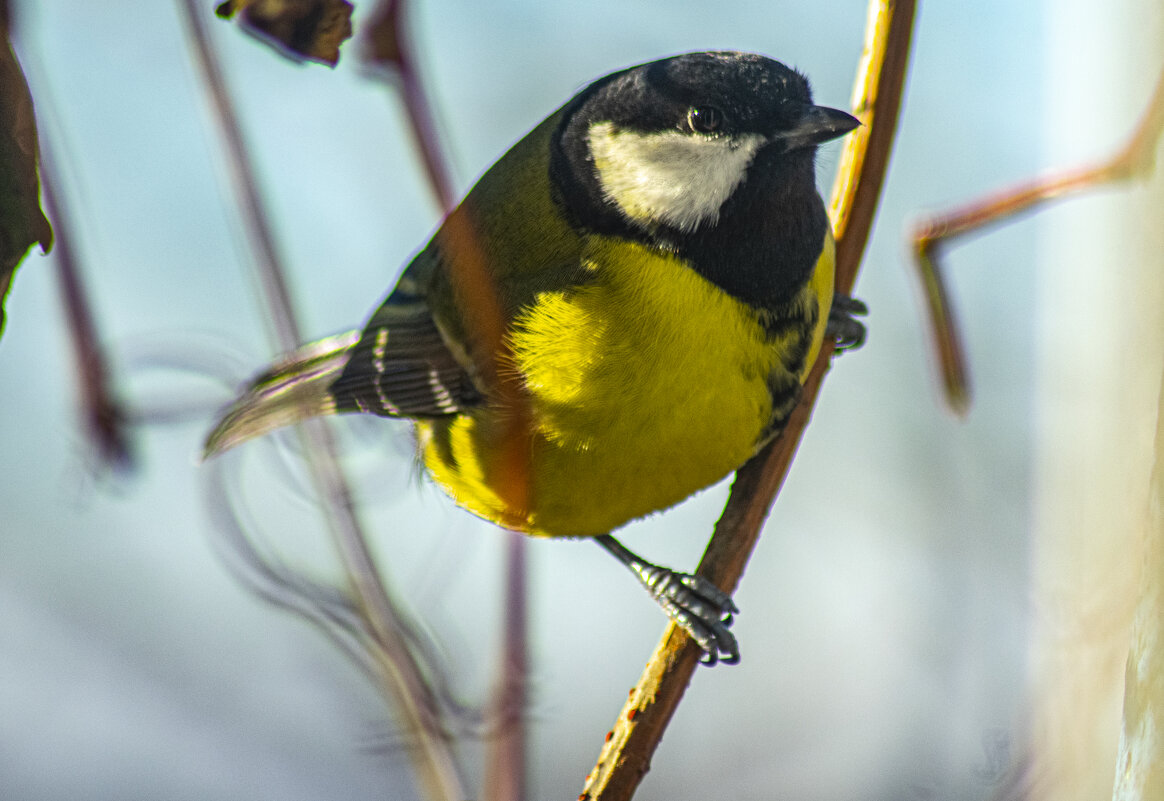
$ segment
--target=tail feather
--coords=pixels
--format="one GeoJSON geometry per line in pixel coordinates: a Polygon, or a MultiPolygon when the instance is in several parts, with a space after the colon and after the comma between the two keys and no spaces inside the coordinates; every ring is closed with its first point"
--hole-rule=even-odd
{"type": "Polygon", "coordinates": [[[351,331],[306,345],[276,363],[264,374],[255,379],[247,390],[223,415],[204,443],[203,459],[209,458],[249,440],[312,417],[336,413],[336,404],[329,388],[344,369],[360,336],[360,331],[351,331]]]}

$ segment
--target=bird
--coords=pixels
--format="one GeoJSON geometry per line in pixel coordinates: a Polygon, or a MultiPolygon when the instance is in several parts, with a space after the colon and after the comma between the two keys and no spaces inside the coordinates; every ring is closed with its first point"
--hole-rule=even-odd
{"type": "Polygon", "coordinates": [[[738,610],[729,594],[702,577],[652,563],[626,548],[610,533],[631,521],[665,510],[735,471],[782,431],[827,336],[843,349],[858,346],[865,338],[864,303],[834,291],[834,236],[815,179],[816,147],[856,129],[860,121],[844,111],[814,104],[807,76],[764,55],[731,50],[679,54],[615,71],[590,83],[521,139],[487,170],[411,261],[362,329],[311,343],[276,362],[252,382],[225,412],[204,443],[206,458],[285,425],[320,415],[363,413],[413,421],[419,464],[456,504],[487,520],[535,537],[592,538],[633,572],[662,609],[700,645],[706,664],[739,662],[739,645],[730,627],[738,610]],[[475,311],[452,276],[457,229],[469,232],[500,306],[501,356],[470,321],[475,311]],[[526,488],[519,502],[506,489],[505,427],[519,414],[513,405],[524,404],[526,488]],[[500,386],[507,375],[520,386],[519,401],[500,386]]]}

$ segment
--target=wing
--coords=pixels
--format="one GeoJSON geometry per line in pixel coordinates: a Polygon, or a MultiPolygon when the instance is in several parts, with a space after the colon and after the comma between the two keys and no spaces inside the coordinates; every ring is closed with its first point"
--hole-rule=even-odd
{"type": "Polygon", "coordinates": [[[329,389],[337,412],[364,412],[393,417],[436,417],[457,414],[479,403],[481,397],[468,372],[455,357],[434,320],[425,296],[419,292],[414,277],[406,273],[394,291],[372,316],[353,349],[345,367],[329,389]]]}
{"type": "Polygon", "coordinates": [[[226,410],[205,443],[204,456],[209,457],[276,429],[316,416],[350,412],[368,412],[382,416],[428,418],[457,414],[481,401],[470,375],[453,354],[437,326],[420,286],[426,283],[438,261],[426,252],[416,258],[387,300],[376,310],[363,332],[350,332],[309,344],[279,360],[252,382],[240,398],[226,410]]]}
{"type": "MultiPolygon", "coordinates": [[[[391,417],[434,418],[458,414],[483,402],[482,389],[475,384],[469,332],[464,332],[435,237],[411,262],[392,293],[375,312],[363,330],[309,345],[285,357],[252,383],[240,399],[230,407],[206,442],[208,456],[278,428],[313,416],[347,412],[364,412],[391,417]]],[[[586,281],[578,236],[557,211],[546,167],[550,140],[561,116],[555,113],[522,140],[479,180],[462,205],[482,210],[470,220],[492,272],[506,320],[510,320],[540,292],[556,290],[586,281]]]]}

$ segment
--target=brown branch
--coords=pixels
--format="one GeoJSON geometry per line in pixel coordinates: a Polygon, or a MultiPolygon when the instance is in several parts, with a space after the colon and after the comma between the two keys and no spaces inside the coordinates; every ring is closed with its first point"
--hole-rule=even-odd
{"type": "Polygon", "coordinates": [[[365,36],[366,57],[376,68],[399,77],[410,127],[432,187],[447,216],[437,236],[469,341],[469,349],[478,377],[491,396],[491,404],[506,411],[498,416],[505,426],[499,434],[498,475],[503,480],[494,488],[513,518],[499,523],[512,528],[524,528],[528,510],[530,433],[530,413],[527,395],[517,372],[506,367],[512,364],[512,353],[506,335],[505,318],[485,252],[481,246],[472,210],[463,205],[453,211],[454,197],[445,163],[441,155],[432,107],[424,91],[404,27],[405,0],[383,0],[365,36]]]}
{"type": "MultiPolygon", "coordinates": [[[[394,697],[405,729],[415,747],[409,749],[419,776],[431,798],[460,801],[465,795],[452,752],[441,731],[438,704],[402,634],[406,626],[389,595],[354,508],[351,493],[337,457],[335,442],[330,430],[318,420],[299,426],[312,476],[318,490],[356,602],[375,636],[373,645],[383,685],[394,697]]],[[[226,145],[227,162],[256,259],[268,317],[274,321],[275,336],[282,350],[294,350],[302,341],[281,261],[237,117],[209,39],[198,0],[183,0],[186,21],[220,132],[226,145]]]]}
{"type": "Polygon", "coordinates": [[[520,801],[526,797],[526,734],[525,717],[527,701],[528,654],[528,618],[526,557],[528,549],[525,535],[511,531],[506,534],[506,598],[503,618],[505,627],[501,661],[489,723],[484,782],[481,798],[485,801],[520,801]]]}
{"type": "MultiPolygon", "coordinates": [[[[907,67],[915,0],[871,0],[865,50],[855,89],[854,112],[865,125],[848,139],[834,192],[832,216],[837,236],[837,290],[846,293],[852,288],[873,219],[894,136],[907,67]]],[[[579,798],[588,801],[623,801],[630,798],[648,769],[653,754],[698,664],[700,650],[681,629],[671,624],[622,709],[579,798]]],[[[830,362],[832,343],[827,343],[805,383],[803,397],[781,436],[739,471],[727,505],[698,570],[726,591],[735,589],[771,505],[787,473],[830,362]]]]}
{"type": "Polygon", "coordinates": [[[89,293],[85,289],[80,261],[76,253],[68,214],[61,196],[54,191],[58,186],[46,148],[40,141],[31,93],[10,41],[16,33],[15,21],[6,0],[0,0],[0,332],[4,326],[4,299],[16,267],[34,242],[39,242],[45,254],[56,244],[55,260],[65,320],[76,367],[84,431],[100,462],[121,470],[132,466],[132,452],[126,425],[127,415],[113,388],[112,373],[97,328],[89,293]]]}
{"type": "MultiPolygon", "coordinates": [[[[505,411],[498,443],[498,494],[513,517],[499,522],[517,530],[525,527],[529,503],[529,456],[531,449],[530,405],[519,374],[504,366],[512,363],[502,308],[488,260],[475,227],[471,209],[464,205],[457,209],[446,157],[442,153],[432,104],[423,87],[407,31],[404,0],[386,0],[379,5],[364,34],[365,57],[380,73],[398,78],[413,141],[419,149],[430,187],[446,216],[437,236],[470,343],[469,349],[480,381],[493,394],[492,402],[505,411]]],[[[512,531],[507,543],[505,630],[490,727],[484,795],[488,801],[516,801],[524,797],[526,766],[524,711],[526,704],[527,653],[526,540],[512,531]]]]}
{"type": "MultiPolygon", "coordinates": [[[[405,23],[405,0],[386,0],[379,5],[364,35],[366,59],[381,72],[397,76],[414,143],[419,149],[430,187],[446,216],[437,236],[471,344],[470,353],[483,386],[492,388],[493,402],[506,411],[502,417],[504,428],[499,439],[498,473],[503,483],[496,491],[512,514],[510,528],[524,528],[529,502],[530,409],[524,386],[516,372],[503,366],[512,363],[501,302],[469,207],[455,208],[455,197],[446,159],[442,151],[432,104],[422,84],[405,23]]],[[[525,538],[511,531],[507,541],[505,627],[491,720],[483,797],[489,801],[518,801],[524,797],[526,769],[526,731],[524,723],[528,651],[525,538]]]]}
{"type": "Polygon", "coordinates": [[[365,58],[371,64],[400,80],[402,93],[414,143],[420,150],[429,185],[436,197],[443,212],[448,213],[454,208],[456,201],[446,161],[441,151],[435,117],[422,84],[405,26],[405,0],[384,0],[376,9],[363,35],[365,58]]]}
{"type": "Polygon", "coordinates": [[[69,335],[79,377],[80,398],[85,430],[101,461],[116,468],[132,467],[132,454],[126,425],[127,413],[115,394],[107,355],[102,346],[89,297],[84,285],[81,266],[73,247],[74,239],[67,214],[57,194],[55,177],[46,158],[42,160],[41,181],[44,204],[54,229],[56,262],[69,335]]]}
{"type": "Polygon", "coordinates": [[[257,262],[256,268],[277,347],[286,353],[295,350],[303,341],[272,227],[257,187],[256,172],[242,134],[241,127],[217,59],[210,47],[209,37],[201,17],[202,11],[197,0],[181,0],[200,69],[226,151],[227,164],[235,195],[241,207],[241,218],[257,262]]]}
{"type": "MultiPolygon", "coordinates": [[[[126,423],[126,412],[113,390],[112,372],[99,334],[88,292],[85,287],[70,225],[71,218],[55,190],[58,185],[46,147],[39,140],[31,95],[8,39],[16,32],[7,2],[0,1],[0,47],[7,51],[0,56],[0,98],[5,106],[0,110],[1,134],[23,156],[14,163],[7,159],[0,173],[6,170],[4,190],[12,196],[0,203],[12,215],[11,203],[22,200],[17,218],[24,218],[27,236],[19,237],[17,242],[5,241],[9,230],[0,230],[0,317],[0,331],[4,323],[3,299],[19,256],[12,263],[7,248],[16,245],[21,257],[35,238],[46,254],[55,243],[55,257],[65,320],[79,378],[79,392],[85,431],[100,461],[115,468],[131,468],[132,456],[126,423]],[[37,202],[42,194],[47,219],[37,202]]],[[[13,221],[5,218],[0,229],[8,228],[13,221]]]]}
{"type": "Polygon", "coordinates": [[[956,209],[928,218],[915,225],[911,237],[916,265],[924,287],[934,346],[942,375],[945,400],[955,413],[962,415],[968,411],[971,394],[967,365],[952,304],[945,288],[940,256],[946,247],[960,237],[980,233],[991,226],[1007,222],[1046,203],[1107,184],[1148,177],[1154,168],[1156,149],[1164,129],[1164,76],[1162,72],[1143,118],[1126,144],[1107,160],[1091,166],[1056,172],[994,193],[956,209]]]}

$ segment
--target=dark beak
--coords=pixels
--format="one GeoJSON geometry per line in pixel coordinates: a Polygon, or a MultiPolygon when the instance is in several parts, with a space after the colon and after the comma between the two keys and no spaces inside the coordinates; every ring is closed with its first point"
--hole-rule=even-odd
{"type": "Polygon", "coordinates": [[[787,151],[813,146],[839,137],[853,130],[861,124],[858,119],[843,111],[827,107],[810,105],[805,107],[800,118],[789,127],[779,132],[773,137],[773,141],[782,141],[787,151]]]}

